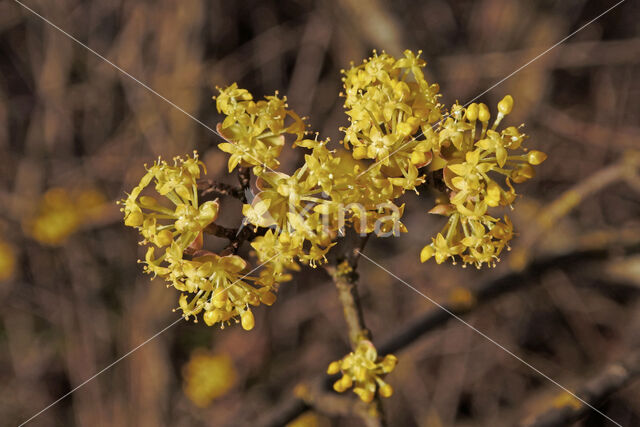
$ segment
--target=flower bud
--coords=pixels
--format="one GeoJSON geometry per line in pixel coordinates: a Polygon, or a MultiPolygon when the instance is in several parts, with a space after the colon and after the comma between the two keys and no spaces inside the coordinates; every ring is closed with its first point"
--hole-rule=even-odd
{"type": "Polygon", "coordinates": [[[387,373],[391,372],[394,370],[398,360],[396,356],[392,354],[387,354],[384,358],[382,362],[382,367],[384,372],[387,373]]]}
{"type": "Polygon", "coordinates": [[[478,119],[479,109],[478,105],[479,104],[473,103],[467,107],[465,116],[468,121],[473,122],[477,120],[478,119]]]}
{"type": "Polygon", "coordinates": [[[206,311],[203,316],[203,318],[205,322],[208,326],[211,326],[220,321],[222,318],[221,312],[217,310],[209,310],[211,311],[206,311]]]}
{"type": "Polygon", "coordinates": [[[538,165],[545,161],[547,157],[547,155],[543,152],[536,150],[531,150],[527,155],[527,160],[529,164],[534,165],[538,165]]]}
{"type": "Polygon", "coordinates": [[[488,108],[485,103],[481,103],[480,102],[479,107],[478,117],[481,122],[488,122],[490,118],[490,113],[488,108]]]}
{"type": "Polygon", "coordinates": [[[338,374],[336,373],[340,372],[340,363],[339,361],[335,361],[329,364],[327,371],[327,374],[331,375],[338,374]]]}
{"type": "Polygon", "coordinates": [[[366,403],[370,403],[373,399],[374,395],[374,393],[369,390],[368,390],[361,388],[355,388],[354,391],[360,398],[360,399],[366,403]]]}
{"type": "Polygon", "coordinates": [[[498,110],[501,114],[506,115],[510,114],[512,110],[513,106],[513,99],[511,95],[506,95],[498,104],[498,110]]]}
{"type": "Polygon", "coordinates": [[[345,391],[347,388],[347,386],[346,388],[341,380],[337,380],[333,385],[333,389],[337,392],[341,393],[345,391]]]}
{"type": "Polygon", "coordinates": [[[386,383],[379,388],[379,393],[381,397],[387,398],[393,395],[393,390],[392,386],[386,383]]]}
{"type": "Polygon", "coordinates": [[[241,324],[243,328],[244,329],[248,331],[253,329],[255,325],[255,320],[253,315],[250,309],[247,309],[241,313],[241,324]]]}
{"type": "Polygon", "coordinates": [[[354,148],[353,153],[353,158],[356,159],[362,159],[367,157],[367,148],[363,146],[359,146],[354,148]]]}

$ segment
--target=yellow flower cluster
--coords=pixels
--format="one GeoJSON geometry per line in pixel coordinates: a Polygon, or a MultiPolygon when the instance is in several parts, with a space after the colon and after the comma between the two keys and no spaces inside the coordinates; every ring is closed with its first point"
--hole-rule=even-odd
{"type": "Polygon", "coordinates": [[[434,256],[437,263],[441,263],[450,258],[459,257],[463,263],[473,264],[479,267],[484,263],[493,266],[513,235],[513,227],[507,215],[503,221],[488,214],[488,207],[510,206],[517,196],[512,183],[521,183],[535,176],[533,166],[542,163],[546,158],[546,154],[535,150],[527,152],[522,146],[526,136],[513,126],[498,131],[498,127],[505,116],[512,112],[513,98],[509,94],[498,103],[498,113],[490,127],[491,116],[487,105],[473,103],[465,108],[459,105],[454,105],[449,116],[437,129],[438,140],[434,147],[434,166],[443,169],[443,178],[449,190],[449,201],[438,205],[430,212],[448,216],[449,220],[442,231],[421,252],[422,263],[434,256]]]}
{"type": "Polygon", "coordinates": [[[219,89],[220,94],[216,98],[217,111],[227,116],[218,127],[218,132],[229,141],[218,145],[221,150],[231,154],[228,164],[229,172],[239,165],[245,167],[253,166],[256,175],[265,169],[275,169],[279,164],[278,157],[284,145],[284,134],[292,134],[296,136],[296,142],[301,141],[305,132],[305,125],[301,118],[294,112],[287,109],[286,98],[279,98],[277,93],[257,102],[253,101],[253,97],[247,90],[238,88],[235,83],[224,89],[219,89]],[[292,124],[284,125],[288,116],[292,119],[292,124]]]}
{"type": "Polygon", "coordinates": [[[376,392],[382,397],[390,397],[393,393],[393,388],[383,380],[383,377],[394,370],[397,363],[397,358],[391,354],[387,355],[383,358],[379,357],[376,349],[371,341],[365,340],[361,340],[355,351],[350,353],[340,360],[332,362],[327,369],[328,374],[333,375],[341,372],[343,376],[334,383],[333,388],[338,392],[343,392],[353,387],[353,391],[359,396],[361,400],[368,403],[372,401],[376,392]]]}
{"type": "Polygon", "coordinates": [[[237,377],[233,362],[227,354],[216,355],[200,350],[196,350],[191,356],[189,360],[182,370],[183,378],[183,390],[187,397],[198,407],[206,407],[215,399],[224,395],[235,385],[237,377]]]}
{"type": "Polygon", "coordinates": [[[376,54],[358,66],[353,66],[344,72],[345,108],[351,124],[343,129],[345,136],[343,142],[346,147],[352,146],[352,154],[355,159],[375,159],[374,170],[366,172],[375,175],[371,180],[384,198],[396,198],[405,190],[412,190],[425,181],[417,169],[430,163],[433,134],[432,124],[441,119],[441,106],[438,102],[439,85],[426,82],[422,69],[427,63],[411,51],[406,50],[402,59],[396,59],[385,53],[380,55],[376,54]]]}
{"type": "Polygon", "coordinates": [[[276,299],[271,290],[274,286],[274,275],[263,271],[260,277],[252,277],[243,273],[247,268],[247,262],[238,255],[221,256],[202,249],[203,239],[202,231],[218,217],[219,205],[217,201],[198,202],[197,183],[203,166],[195,152],[193,157],[175,158],[173,166],[161,160],[154,163],[126,199],[121,201],[126,225],[137,228],[144,239],[140,243],[148,246],[145,258],[145,272],[161,277],[171,286],[182,292],[179,301],[179,307],[187,319],[204,311],[203,318],[207,326],[219,323],[223,326],[239,316],[243,329],[250,330],[254,327],[254,317],[249,306],[263,304],[271,305],[276,299]],[[163,199],[141,194],[153,182],[155,186],[155,192],[163,199]],[[260,280],[263,274],[269,279],[265,283],[260,280]],[[156,255],[156,250],[163,252],[156,255]]]}
{"type": "Polygon", "coordinates": [[[27,218],[23,223],[23,228],[26,234],[45,245],[56,246],[64,243],[68,237],[85,224],[99,217],[103,212],[106,205],[106,197],[96,189],[70,190],[63,188],[53,188],[45,192],[38,204],[37,211],[34,216],[27,218]]]}
{"type": "Polygon", "coordinates": [[[491,215],[488,209],[512,205],[516,197],[514,186],[534,176],[533,168],[547,157],[540,151],[529,151],[522,145],[526,137],[517,127],[498,128],[513,107],[513,99],[507,95],[499,104],[494,121],[486,104],[454,105],[447,113],[439,102],[438,85],[427,82],[423,72],[426,63],[410,50],[398,59],[382,52],[343,72],[345,107],[349,119],[340,150],[329,149],[327,140],[306,137],[305,123],[277,94],[258,101],[246,90],[233,85],[219,90],[215,105],[225,117],[217,131],[227,140],[218,147],[229,155],[229,172],[239,166],[252,169],[258,194],[242,206],[243,224],[249,224],[254,233],[247,239],[263,269],[255,276],[246,276],[247,262],[237,255],[220,256],[202,249],[202,232],[217,219],[218,201],[198,202],[197,185],[202,164],[196,158],[176,159],[173,167],[161,161],[155,163],[124,202],[125,223],[140,230],[148,249],[145,259],[147,272],[160,276],[183,293],[179,304],[186,317],[203,312],[206,324],[225,323],[239,316],[245,329],[252,329],[254,322],[249,306],[274,303],[274,291],[303,263],[314,267],[327,261],[325,256],[348,225],[358,233],[397,234],[408,231],[401,221],[405,209],[397,198],[427,181],[441,180],[445,188],[431,212],[449,217],[444,227],[420,253],[423,262],[433,257],[440,264],[448,259],[478,266],[494,265],[514,234],[509,218],[500,219],[491,215]],[[290,174],[279,171],[279,157],[288,139],[294,148],[305,150],[302,165],[290,174]],[[153,181],[162,201],[140,194],[153,181]]]}

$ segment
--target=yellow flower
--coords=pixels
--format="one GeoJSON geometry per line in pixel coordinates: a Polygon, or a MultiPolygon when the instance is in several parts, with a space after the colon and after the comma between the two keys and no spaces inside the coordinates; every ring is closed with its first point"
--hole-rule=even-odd
{"type": "Polygon", "coordinates": [[[286,427],[327,427],[331,425],[330,421],[325,417],[321,416],[315,412],[307,411],[288,424],[286,424],[286,427]]]}
{"type": "Polygon", "coordinates": [[[183,378],[183,389],[187,397],[198,407],[206,407],[214,400],[224,395],[236,384],[237,378],[237,374],[231,358],[225,354],[215,355],[201,350],[197,350],[192,353],[190,360],[184,366],[182,370],[183,378]]]}
{"type": "Polygon", "coordinates": [[[452,107],[450,115],[436,131],[438,143],[434,150],[434,154],[438,160],[433,169],[443,168],[443,176],[448,189],[449,202],[456,208],[442,213],[449,216],[450,220],[443,230],[431,244],[424,247],[421,253],[422,263],[433,256],[439,263],[451,257],[454,261],[459,257],[466,264],[473,264],[479,267],[484,264],[495,265],[501,251],[506,247],[514,232],[507,217],[503,223],[487,214],[488,208],[511,205],[517,196],[512,183],[524,182],[535,175],[532,165],[541,164],[547,158],[544,153],[534,150],[527,153],[522,144],[526,136],[513,126],[498,132],[498,127],[505,116],[511,112],[514,99],[508,95],[498,105],[498,114],[490,128],[489,123],[491,116],[487,105],[474,103],[465,108],[457,104],[452,107]]]}
{"type": "Polygon", "coordinates": [[[16,262],[16,256],[14,250],[12,246],[5,242],[0,240],[0,281],[3,281],[9,279],[13,276],[15,270],[16,262]]]}
{"type": "Polygon", "coordinates": [[[204,166],[198,159],[198,155],[194,151],[194,157],[184,159],[176,156],[173,167],[163,160],[158,160],[148,170],[141,180],[140,184],[134,188],[127,198],[119,202],[123,206],[121,210],[125,217],[125,224],[138,229],[144,239],[142,243],[152,243],[159,247],[169,246],[173,240],[184,250],[188,246],[197,238],[205,227],[217,218],[219,204],[215,201],[209,201],[199,205],[197,194],[197,180],[200,176],[200,168],[204,166]],[[162,199],[153,196],[140,194],[153,182],[156,192],[162,199]]]}
{"type": "Polygon", "coordinates": [[[294,112],[287,109],[286,98],[280,98],[276,95],[266,97],[263,101],[254,102],[251,94],[244,89],[239,89],[235,83],[224,89],[219,89],[220,94],[216,98],[218,111],[226,115],[225,119],[218,127],[218,132],[228,141],[217,145],[222,151],[231,154],[228,164],[228,168],[230,172],[238,165],[246,167],[253,166],[255,173],[261,173],[265,168],[271,170],[278,167],[279,163],[278,158],[285,142],[284,134],[291,134],[296,136],[294,144],[302,141],[305,133],[305,125],[302,119],[294,112]],[[286,118],[293,119],[291,124],[285,125],[286,118]]]}
{"type": "Polygon", "coordinates": [[[429,163],[431,156],[427,154],[432,146],[434,133],[430,126],[441,118],[441,106],[438,102],[438,86],[428,84],[421,69],[427,64],[412,52],[407,50],[402,58],[397,60],[386,53],[375,54],[361,65],[347,70],[343,79],[346,97],[345,104],[346,112],[350,119],[350,125],[344,129],[345,137],[343,142],[345,147],[352,146],[354,159],[371,159],[388,168],[385,172],[392,185],[405,190],[412,190],[423,181],[418,172],[416,165],[424,166],[429,163]]]}
{"type": "Polygon", "coordinates": [[[96,189],[70,190],[63,188],[53,188],[45,192],[38,204],[36,215],[25,219],[23,223],[23,228],[26,233],[39,242],[46,245],[56,246],[64,243],[70,235],[77,231],[80,227],[102,215],[106,206],[106,197],[96,189]]]}
{"type": "Polygon", "coordinates": [[[393,355],[389,354],[383,358],[379,357],[377,351],[372,343],[367,340],[362,340],[357,347],[355,351],[350,353],[340,360],[332,362],[327,369],[327,374],[333,375],[342,372],[342,377],[334,383],[333,388],[338,392],[343,392],[352,387],[354,392],[359,396],[361,400],[368,403],[372,401],[376,392],[383,397],[390,397],[393,393],[392,387],[383,380],[385,376],[394,370],[397,363],[397,358],[393,355]]]}

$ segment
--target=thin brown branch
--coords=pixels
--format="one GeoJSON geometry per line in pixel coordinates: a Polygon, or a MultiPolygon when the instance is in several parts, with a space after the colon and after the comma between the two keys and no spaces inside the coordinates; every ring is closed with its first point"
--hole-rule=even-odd
{"type": "Polygon", "coordinates": [[[225,227],[215,223],[210,223],[204,230],[206,233],[211,234],[217,237],[225,238],[231,241],[235,240],[238,234],[238,229],[225,227]]]}
{"type": "MultiPolygon", "coordinates": [[[[640,376],[640,351],[636,351],[619,361],[609,365],[600,373],[585,383],[576,394],[591,405],[597,405],[614,393],[618,391],[635,379],[640,376]]],[[[522,427],[552,427],[569,425],[588,414],[592,409],[579,400],[564,391],[551,402],[551,408],[521,423],[522,427]]]]}
{"type": "Polygon", "coordinates": [[[224,248],[221,254],[223,256],[231,254],[236,254],[241,246],[245,241],[249,241],[260,234],[263,229],[259,229],[258,231],[254,230],[253,226],[245,226],[235,235],[228,246],[224,248]]]}
{"type": "Polygon", "coordinates": [[[349,333],[349,338],[352,349],[355,350],[359,342],[363,339],[371,340],[371,335],[366,327],[358,293],[357,285],[358,275],[356,271],[358,261],[360,257],[360,251],[365,247],[369,235],[359,238],[357,247],[350,250],[343,259],[338,259],[337,266],[326,266],[326,269],[332,278],[338,292],[338,296],[342,306],[349,333]]]}
{"type": "Polygon", "coordinates": [[[242,189],[240,198],[244,204],[248,202],[246,196],[247,190],[250,189],[251,175],[251,169],[247,167],[239,167],[237,171],[238,179],[242,189]]]}
{"type": "MultiPolygon", "coordinates": [[[[571,271],[583,265],[589,265],[596,262],[606,260],[612,256],[618,256],[622,254],[631,254],[640,252],[640,240],[634,239],[627,242],[606,241],[600,246],[596,246],[574,250],[561,254],[544,256],[532,259],[523,270],[507,272],[483,282],[479,286],[469,290],[471,294],[470,303],[463,305],[446,303],[441,305],[451,313],[461,316],[491,302],[499,297],[516,291],[524,287],[538,282],[541,277],[549,271],[556,269],[571,271]]],[[[449,313],[439,308],[434,308],[408,324],[382,342],[378,350],[383,354],[396,352],[408,346],[427,333],[447,323],[452,317],[449,313]]]]}
{"type": "Polygon", "coordinates": [[[243,200],[244,196],[243,188],[236,187],[210,179],[204,179],[198,181],[197,185],[198,189],[198,196],[201,201],[212,200],[219,197],[228,196],[239,200],[243,200]]]}
{"type": "MultiPolygon", "coordinates": [[[[559,46],[536,65],[548,69],[555,69],[585,67],[607,64],[624,64],[635,60],[640,52],[640,39],[636,38],[608,41],[590,41],[566,43],[559,46]]],[[[522,58],[531,58],[539,54],[539,47],[501,52],[494,52],[479,54],[459,54],[441,57],[437,62],[438,67],[445,71],[441,74],[445,79],[452,80],[466,79],[470,76],[485,78],[501,78],[511,72],[514,67],[514,61],[518,61],[522,58]]]]}
{"type": "MultiPolygon", "coordinates": [[[[327,266],[326,270],[331,276],[338,292],[338,297],[343,309],[343,313],[347,326],[351,348],[355,351],[361,341],[372,339],[370,331],[366,327],[357,287],[358,275],[356,271],[360,253],[368,241],[369,235],[358,236],[357,244],[353,248],[349,249],[343,258],[338,258],[335,266],[327,266]]],[[[385,425],[384,414],[379,396],[376,396],[366,411],[361,414],[365,423],[371,427],[385,425]]]]}

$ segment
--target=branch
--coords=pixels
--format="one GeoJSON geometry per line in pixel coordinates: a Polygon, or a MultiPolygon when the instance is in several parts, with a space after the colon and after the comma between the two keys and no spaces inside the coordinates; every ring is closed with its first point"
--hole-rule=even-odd
{"type": "Polygon", "coordinates": [[[217,237],[224,238],[229,239],[227,240],[233,241],[236,237],[238,233],[238,229],[225,227],[215,223],[212,223],[205,227],[204,232],[211,234],[217,237]]]}
{"type": "Polygon", "coordinates": [[[616,162],[611,165],[597,171],[585,179],[579,182],[563,193],[538,212],[535,219],[537,226],[529,233],[525,235],[521,244],[522,248],[526,249],[534,247],[544,234],[551,230],[558,220],[565,216],[588,197],[615,183],[622,181],[635,182],[640,166],[640,152],[631,151],[626,153],[616,162]]]}
{"type": "Polygon", "coordinates": [[[357,287],[358,275],[356,271],[358,261],[360,257],[360,252],[364,247],[368,239],[368,235],[364,237],[360,237],[357,248],[352,249],[343,260],[339,259],[336,262],[337,266],[326,266],[325,268],[332,278],[338,292],[339,299],[342,305],[345,319],[348,327],[350,344],[354,351],[362,339],[371,339],[371,335],[365,325],[357,287]]]}
{"type": "Polygon", "coordinates": [[[245,196],[242,188],[236,187],[210,179],[198,180],[197,184],[199,200],[203,201],[212,200],[219,197],[228,196],[235,198],[242,201],[245,196]]]}
{"type": "Polygon", "coordinates": [[[249,188],[250,190],[251,173],[251,169],[247,167],[239,167],[237,173],[239,182],[242,188],[241,199],[243,203],[247,203],[246,193],[249,188]]]}
{"type": "MultiPolygon", "coordinates": [[[[636,351],[620,361],[609,365],[599,374],[588,381],[576,394],[582,399],[592,405],[600,403],[612,394],[621,389],[640,375],[640,351],[636,351]]],[[[569,394],[565,392],[556,397],[552,403],[552,408],[520,424],[524,427],[549,427],[569,425],[588,414],[592,410],[588,406],[569,394]]]]}
{"type": "Polygon", "coordinates": [[[355,398],[351,398],[326,391],[323,382],[316,381],[315,383],[309,385],[303,384],[297,386],[294,391],[295,395],[311,408],[322,414],[332,417],[338,417],[357,416],[361,418],[368,427],[376,427],[380,425],[380,419],[376,417],[372,417],[370,412],[371,406],[360,400],[355,398]]]}
{"type": "MultiPolygon", "coordinates": [[[[581,265],[597,261],[605,260],[613,255],[628,254],[640,252],[640,241],[636,240],[623,246],[616,242],[609,242],[604,246],[578,250],[556,255],[551,255],[534,259],[523,269],[519,271],[511,271],[485,281],[471,291],[470,303],[466,305],[450,304],[442,304],[447,310],[459,316],[466,314],[473,310],[494,300],[503,295],[511,293],[539,280],[546,272],[555,269],[571,270],[581,265]]],[[[384,341],[380,346],[379,351],[384,354],[396,352],[406,347],[423,335],[447,323],[452,317],[449,313],[439,308],[434,308],[410,323],[384,341]]]]}
{"type": "MultiPolygon", "coordinates": [[[[369,238],[369,234],[359,237],[357,245],[348,252],[343,259],[338,258],[335,266],[325,266],[326,270],[331,276],[338,292],[339,300],[342,306],[345,319],[348,329],[349,339],[352,350],[355,351],[362,340],[372,340],[371,333],[366,327],[357,287],[358,275],[356,271],[360,254],[369,238]]],[[[376,394],[373,401],[367,406],[368,410],[358,412],[368,427],[385,426],[384,414],[379,396],[376,394]]]]}

